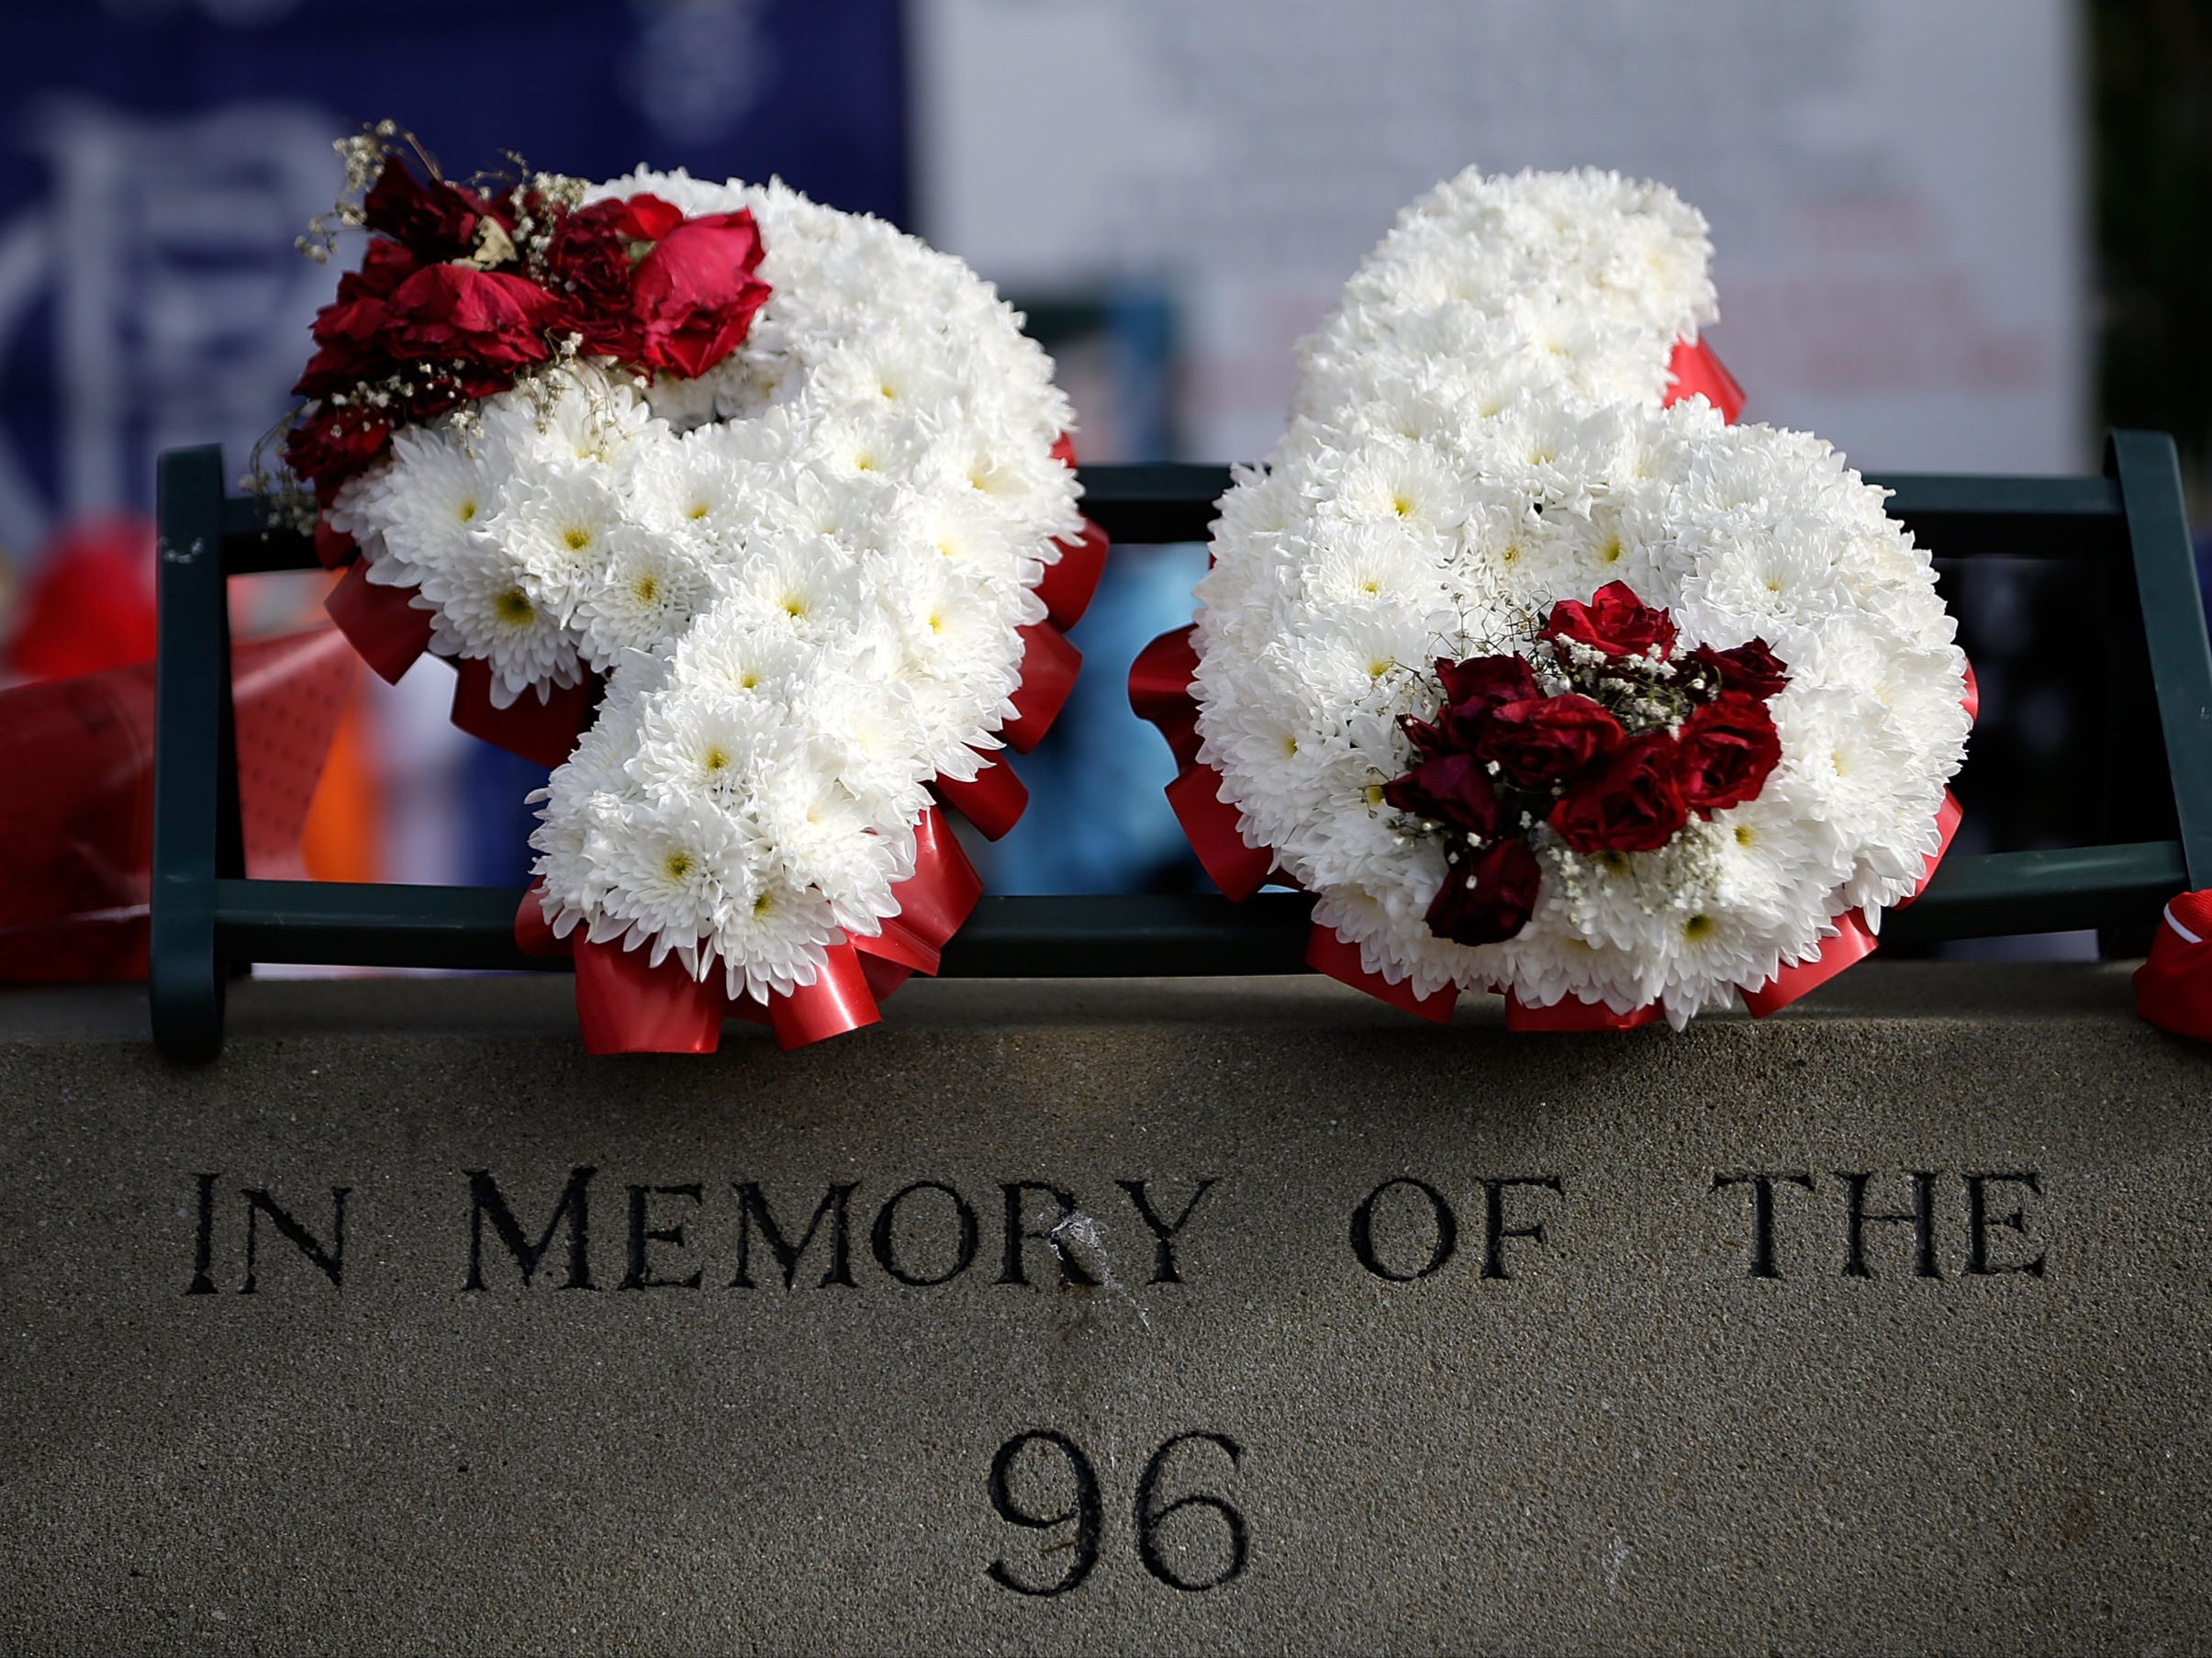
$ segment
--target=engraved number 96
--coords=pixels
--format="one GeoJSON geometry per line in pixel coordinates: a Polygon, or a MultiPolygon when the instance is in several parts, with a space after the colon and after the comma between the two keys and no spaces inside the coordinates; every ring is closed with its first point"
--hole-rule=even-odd
{"type": "MultiPolygon", "coordinates": [[[[995,1512],[1010,1524],[1045,1532],[1073,1523],[1073,1536],[1036,1549],[1039,1556],[1067,1552],[1067,1565],[1056,1581],[1038,1585],[1021,1581],[1001,1558],[986,1568],[992,1581],[1022,1596],[1054,1596],[1078,1588],[1096,1563],[1100,1545],[1102,1508],[1097,1473],[1084,1451],[1067,1436],[1050,1429],[1033,1429],[1000,1445],[989,1470],[989,1495],[995,1512]],[[1016,1465],[1032,1445],[1048,1448],[1066,1462],[1072,1494],[1059,1512],[1037,1512],[1015,1496],[1016,1465]]],[[[1226,1435],[1189,1431],[1166,1440],[1151,1456],[1137,1482],[1134,1505],[1134,1535],[1139,1560],[1155,1579],[1181,1592],[1200,1593],[1228,1583],[1243,1573],[1248,1554],[1248,1532],[1243,1515],[1224,1498],[1200,1492],[1162,1503],[1158,1489],[1171,1455],[1182,1445],[1197,1443],[1213,1446],[1225,1454],[1233,1470],[1241,1463],[1242,1448],[1226,1435]],[[1226,1529],[1227,1563],[1212,1577],[1182,1576],[1162,1546],[1160,1529],[1176,1515],[1189,1509],[1211,1510],[1226,1529]]],[[[1033,1473],[1020,1480],[1025,1490],[1044,1482],[1033,1473]]]]}

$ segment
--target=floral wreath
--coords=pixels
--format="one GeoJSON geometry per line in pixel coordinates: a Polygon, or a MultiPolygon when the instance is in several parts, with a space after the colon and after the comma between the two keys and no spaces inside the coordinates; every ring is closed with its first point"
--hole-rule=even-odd
{"type": "Polygon", "coordinates": [[[642,172],[600,185],[540,173],[497,189],[416,177],[384,129],[341,145],[359,202],[336,219],[371,231],[363,261],[320,315],[285,458],[312,490],[325,561],[351,565],[328,608],[367,661],[393,680],[426,650],[456,662],[455,723],[555,767],[541,802],[534,885],[516,922],[526,949],[574,952],[586,1045],[593,1051],[712,1049],[725,1011],[769,1021],[786,1047],[874,1021],[876,999],[913,970],[929,972],[981,889],[935,805],[952,803],[993,839],[1018,819],[1027,797],[998,748],[1033,746],[1063,705],[1081,659],[1061,633],[1089,603],[1106,548],[1077,510],[1068,406],[1016,315],[966,265],[873,218],[823,208],[791,190],[642,172]]]}
{"type": "Polygon", "coordinates": [[[1413,204],[1347,284],[1340,308],[1303,347],[1290,428],[1263,470],[1240,470],[1222,506],[1195,628],[1154,643],[1132,674],[1132,700],[1167,734],[1185,768],[1168,793],[1209,873],[1234,898],[1284,879],[1315,894],[1311,964],[1414,1011],[1443,1019],[1461,990],[1502,991],[1514,1028],[1622,1027],[1737,1002],[1770,1013],[1868,952],[1883,907],[1909,902],[1930,877],[1959,820],[1946,784],[1962,761],[1972,685],[1927,557],[1831,447],[1805,434],[1732,424],[1741,395],[1695,334],[1715,316],[1704,219],[1666,188],[1592,172],[1486,178],[1471,169],[1413,204]]]}

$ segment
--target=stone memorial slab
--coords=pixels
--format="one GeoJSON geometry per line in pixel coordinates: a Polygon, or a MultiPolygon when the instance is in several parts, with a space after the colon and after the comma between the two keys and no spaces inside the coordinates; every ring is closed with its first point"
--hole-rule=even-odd
{"type": "Polygon", "coordinates": [[[370,980],[240,985],[225,1057],[197,1070],[161,1063],[129,994],[0,998],[0,1648],[11,1652],[1557,1652],[2180,1651],[2202,1641],[2212,1457],[2206,1256],[2212,1238],[2212,1059],[2132,1019],[2123,968],[1871,964],[1778,1019],[1594,1037],[1509,1036],[1479,1009],[1431,1029],[1324,981],[913,985],[874,1030],[786,1056],[738,1025],[715,1059],[585,1059],[559,980],[370,980]]]}

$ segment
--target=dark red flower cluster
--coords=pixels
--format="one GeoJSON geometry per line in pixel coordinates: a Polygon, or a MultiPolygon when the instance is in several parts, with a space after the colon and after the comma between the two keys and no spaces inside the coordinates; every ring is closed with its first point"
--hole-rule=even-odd
{"type": "Polygon", "coordinates": [[[312,330],[318,348],[294,390],[314,404],[287,437],[286,462],[326,506],[338,488],[382,455],[394,431],[512,386],[522,371],[555,356],[555,342],[574,334],[582,354],[609,357],[645,375],[665,371],[695,378],[724,360],[743,340],[769,289],[755,274],[764,251],[749,211],[688,218],[651,194],[573,208],[518,187],[493,197],[437,177],[422,182],[392,154],[362,203],[371,238],[362,268],[341,278],[336,301],[319,311],[312,330]]]}
{"type": "Polygon", "coordinates": [[[1426,914],[1432,932],[1467,945],[1498,942],[1516,935],[1534,910],[1540,869],[1527,837],[1537,823],[1547,823],[1570,848],[1586,854],[1661,848],[1691,821],[1754,799],[1781,757],[1780,740],[1766,703],[1788,683],[1788,672],[1761,639],[1722,652],[1704,645],[1676,657],[1677,630],[1667,610],[1645,605],[1625,584],[1614,582],[1585,602],[1559,601],[1535,640],[1536,661],[1513,653],[1436,665],[1445,697],[1433,721],[1405,720],[1419,763],[1383,788],[1383,799],[1445,842],[1448,874],[1426,914]],[[1538,662],[1551,669],[1548,692],[1537,681],[1538,662]]]}

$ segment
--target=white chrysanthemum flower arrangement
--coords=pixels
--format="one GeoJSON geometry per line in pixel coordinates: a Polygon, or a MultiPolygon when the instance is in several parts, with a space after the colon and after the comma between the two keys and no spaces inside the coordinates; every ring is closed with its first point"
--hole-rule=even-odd
{"type": "MultiPolygon", "coordinates": [[[[692,977],[760,1002],[814,984],[833,945],[878,935],[916,862],[916,831],[934,782],[971,782],[1017,716],[1026,641],[1047,613],[1035,588],[1081,527],[1074,472],[1056,451],[1072,412],[1020,319],[967,266],[878,220],[824,208],[789,189],[644,172],[589,187],[544,177],[492,200],[440,181],[418,186],[400,170],[383,210],[418,259],[448,224],[513,270],[525,323],[473,337],[527,352],[542,315],[554,342],[571,316],[558,222],[587,223],[596,203],[625,214],[620,236],[661,235],[673,218],[758,237],[744,273],[714,249],[722,315],[675,312],[677,326],[729,326],[741,342],[697,376],[646,371],[576,334],[500,390],[393,424],[375,460],[315,473],[326,524],[358,545],[368,580],[429,612],[431,650],[488,667],[490,704],[518,713],[597,675],[606,683],[597,718],[542,795],[536,872],[552,933],[677,958],[692,977]],[[749,272],[766,288],[743,309],[729,286],[749,272]]],[[[310,375],[312,459],[341,449],[360,390],[329,394],[310,375]]],[[[420,364],[378,361],[371,420],[425,384],[420,364]]],[[[608,255],[622,303],[642,248],[634,240],[608,255]]],[[[347,316],[327,313],[317,339],[350,353],[347,316]]],[[[485,279],[439,265],[441,279],[483,289],[485,279]]]]}
{"type": "Polygon", "coordinates": [[[1240,472],[1221,510],[1196,627],[1199,761],[1216,769],[1245,840],[1316,897],[1315,923],[1357,948],[1361,969],[1423,998],[1447,988],[1503,990],[1526,1009],[1579,1000],[1625,1016],[1658,1004],[1674,1024],[1753,991],[1921,886],[1945,837],[1938,821],[1967,737],[1965,667],[1925,554],[1830,446],[1804,433],[1729,425],[1702,398],[1663,407],[1670,354],[1715,315],[1704,220],[1669,190],[1593,173],[1486,178],[1470,170],[1413,204],[1346,286],[1341,308],[1302,348],[1292,421],[1264,469],[1240,472]],[[1603,770],[1521,780],[1468,752],[1485,806],[1479,828],[1458,827],[1409,780],[1443,743],[1430,724],[1451,712],[1439,667],[1520,656],[1541,696],[1606,708],[1606,754],[1627,738],[1674,752],[1720,679],[1694,680],[1687,659],[1758,644],[1787,675],[1750,715],[1779,739],[1779,756],[1748,800],[1721,792],[1660,823],[1663,845],[1598,850],[1588,826],[1616,807],[1603,770]],[[1671,622],[1677,644],[1569,661],[1547,624],[1559,601],[1589,602],[1617,583],[1671,622]],[[1510,841],[1525,848],[1535,891],[1503,925],[1443,927],[1453,881],[1473,890],[1476,856],[1510,841]],[[1585,794],[1568,835],[1568,794],[1585,794]]]}

